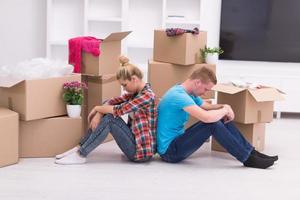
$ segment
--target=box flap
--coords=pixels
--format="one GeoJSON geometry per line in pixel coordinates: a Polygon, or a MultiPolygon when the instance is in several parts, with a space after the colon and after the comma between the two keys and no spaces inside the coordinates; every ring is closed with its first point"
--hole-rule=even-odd
{"type": "Polygon", "coordinates": [[[11,87],[23,81],[25,79],[21,79],[9,77],[1,77],[0,80],[0,87],[10,88],[11,87]]]}
{"type": "Polygon", "coordinates": [[[212,89],[212,90],[225,93],[230,94],[235,94],[245,90],[247,88],[241,88],[234,86],[231,84],[219,84],[215,85],[212,89]]]}
{"type": "Polygon", "coordinates": [[[282,92],[279,90],[275,88],[269,87],[262,87],[264,88],[256,89],[249,89],[250,94],[252,95],[257,102],[274,101],[280,101],[285,99],[282,92]]]}
{"type": "Polygon", "coordinates": [[[112,33],[103,40],[103,42],[112,41],[120,41],[126,37],[127,35],[131,33],[131,31],[126,31],[128,32],[118,32],[112,33]]]}

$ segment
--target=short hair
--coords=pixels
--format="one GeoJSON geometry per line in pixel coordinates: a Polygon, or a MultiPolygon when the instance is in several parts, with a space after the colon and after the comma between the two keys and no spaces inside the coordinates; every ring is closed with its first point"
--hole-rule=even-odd
{"type": "Polygon", "coordinates": [[[143,74],[141,70],[136,66],[132,64],[129,63],[129,59],[128,58],[124,56],[120,56],[119,58],[120,66],[116,74],[117,81],[118,80],[127,80],[131,81],[131,77],[134,75],[138,77],[139,79],[143,79],[143,74]]]}
{"type": "Polygon", "coordinates": [[[196,79],[200,79],[202,82],[207,83],[210,81],[215,84],[217,84],[217,79],[214,71],[210,69],[207,67],[203,67],[199,68],[193,71],[191,75],[190,74],[189,79],[193,80],[196,79]]]}

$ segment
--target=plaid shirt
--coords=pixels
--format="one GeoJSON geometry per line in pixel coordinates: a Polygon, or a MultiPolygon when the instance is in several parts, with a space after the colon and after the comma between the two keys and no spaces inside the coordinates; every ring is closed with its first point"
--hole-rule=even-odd
{"type": "Polygon", "coordinates": [[[115,97],[106,102],[110,105],[114,105],[113,110],[114,116],[121,116],[125,114],[132,113],[133,119],[129,118],[131,123],[130,127],[135,137],[136,145],[136,152],[135,157],[136,161],[150,159],[156,152],[156,133],[157,111],[157,107],[155,101],[155,95],[151,89],[150,84],[146,83],[145,87],[137,94],[125,94],[119,97],[115,97]]]}

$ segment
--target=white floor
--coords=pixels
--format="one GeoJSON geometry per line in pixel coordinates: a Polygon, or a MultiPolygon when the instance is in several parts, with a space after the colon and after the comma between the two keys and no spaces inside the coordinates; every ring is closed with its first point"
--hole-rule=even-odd
{"type": "Polygon", "coordinates": [[[129,163],[123,156],[114,142],[105,143],[88,157],[88,164],[72,166],[62,166],[54,164],[52,158],[38,159],[21,159],[19,164],[0,168],[0,200],[7,200],[17,199],[30,200],[54,199],[74,200],[81,199],[85,200],[94,199],[132,199],[165,199],[181,199],[188,200],[193,199],[206,200],[223,199],[238,200],[279,199],[300,200],[300,133],[300,118],[285,118],[280,120],[275,119],[272,123],[267,125],[265,153],[278,154],[279,158],[278,164],[267,170],[245,168],[228,154],[211,152],[208,142],[189,159],[179,164],[168,164],[163,162],[158,158],[149,163],[139,164],[129,163]]]}

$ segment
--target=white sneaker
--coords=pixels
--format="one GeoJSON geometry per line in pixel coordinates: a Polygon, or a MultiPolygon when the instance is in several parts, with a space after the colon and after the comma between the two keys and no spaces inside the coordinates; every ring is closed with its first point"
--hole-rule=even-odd
{"type": "Polygon", "coordinates": [[[55,157],[56,159],[60,159],[74,152],[77,152],[78,151],[80,147],[78,146],[75,147],[61,154],[56,155],[55,157]]]}
{"type": "Polygon", "coordinates": [[[75,164],[82,164],[86,162],[86,158],[81,156],[80,156],[78,152],[74,152],[60,159],[56,160],[55,161],[56,164],[68,165],[75,164]]]}

